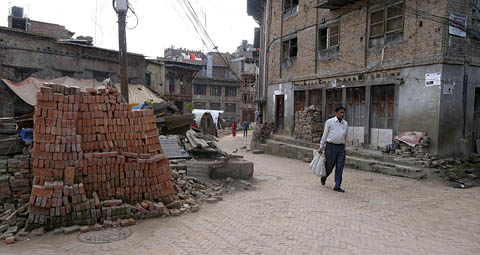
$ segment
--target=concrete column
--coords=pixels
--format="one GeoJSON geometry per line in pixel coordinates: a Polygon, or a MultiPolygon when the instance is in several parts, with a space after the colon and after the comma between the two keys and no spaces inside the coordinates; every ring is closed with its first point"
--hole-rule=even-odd
{"type": "Polygon", "coordinates": [[[305,93],[305,108],[308,108],[309,106],[309,98],[310,90],[306,90],[305,93]]]}
{"type": "Polygon", "coordinates": [[[342,106],[346,107],[346,102],[347,104],[346,99],[346,88],[342,88],[342,106]]]}
{"type": "Polygon", "coordinates": [[[365,147],[369,148],[368,147],[370,142],[370,136],[371,116],[371,86],[369,85],[367,85],[365,90],[366,96],[365,94],[366,112],[366,117],[364,120],[364,125],[365,129],[364,130],[364,135],[365,147]]]}
{"type": "Polygon", "coordinates": [[[399,86],[401,86],[397,83],[394,88],[394,112],[393,133],[393,137],[395,137],[398,133],[398,115],[399,97],[399,86]]]}
{"type": "Polygon", "coordinates": [[[480,89],[479,87],[473,86],[468,86],[466,107],[465,132],[465,152],[466,156],[470,156],[473,151],[473,149],[475,145],[475,141],[473,141],[474,123],[474,115],[475,97],[475,93],[476,89],[480,89]]]}
{"type": "Polygon", "coordinates": [[[327,105],[326,98],[327,90],[328,89],[324,88],[322,90],[322,122],[325,123],[326,121],[327,115],[326,111],[327,109],[327,105]]]}

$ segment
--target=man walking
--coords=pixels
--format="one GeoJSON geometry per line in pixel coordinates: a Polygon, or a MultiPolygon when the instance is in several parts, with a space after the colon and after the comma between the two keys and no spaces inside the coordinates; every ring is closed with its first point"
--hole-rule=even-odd
{"type": "Polygon", "coordinates": [[[336,167],[335,172],[335,185],[334,190],[340,192],[345,192],[341,187],[342,179],[342,175],[346,157],[345,146],[347,138],[348,123],[344,120],[345,108],[342,106],[337,106],[335,110],[336,116],[326,121],[323,135],[320,143],[319,152],[321,155],[325,150],[326,164],[326,176],[321,178],[321,184],[325,185],[327,177],[330,175],[334,167],[336,167]]]}
{"type": "Polygon", "coordinates": [[[248,136],[249,122],[245,120],[242,124],[243,132],[243,137],[244,137],[248,136]]]}

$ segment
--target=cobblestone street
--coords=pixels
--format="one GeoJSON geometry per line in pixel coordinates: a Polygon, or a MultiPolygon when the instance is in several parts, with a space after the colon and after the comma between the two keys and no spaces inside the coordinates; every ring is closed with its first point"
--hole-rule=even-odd
{"type": "MultiPolygon", "coordinates": [[[[199,212],[179,217],[160,218],[141,221],[130,228],[132,235],[127,239],[107,244],[88,244],[78,241],[78,234],[62,235],[48,234],[8,246],[0,245],[0,254],[201,254],[413,254],[480,254],[480,188],[475,188],[464,190],[451,188],[433,181],[420,181],[346,169],[344,176],[345,194],[333,192],[333,175],[327,182],[326,186],[320,186],[320,179],[314,176],[306,163],[295,160],[260,154],[254,154],[239,149],[239,153],[255,163],[254,184],[256,189],[224,196],[224,201],[211,205],[204,204],[199,212]]],[[[242,146],[244,139],[227,136],[220,141],[224,149],[229,153],[242,146]]]]}

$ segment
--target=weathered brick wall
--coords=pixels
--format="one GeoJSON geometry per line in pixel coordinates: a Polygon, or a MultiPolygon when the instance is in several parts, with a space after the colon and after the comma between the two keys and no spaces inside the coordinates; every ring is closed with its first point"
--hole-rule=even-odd
{"type": "Polygon", "coordinates": [[[313,0],[300,0],[297,14],[282,16],[282,0],[273,0],[269,40],[270,48],[268,52],[268,84],[276,83],[302,79],[312,77],[327,77],[397,68],[406,66],[432,64],[447,61],[463,61],[465,57],[478,61],[480,54],[478,40],[458,37],[448,35],[448,26],[445,21],[449,14],[454,12],[460,15],[471,16],[471,7],[468,1],[427,0],[423,1],[405,0],[403,41],[399,43],[393,43],[378,47],[368,47],[368,21],[370,12],[384,6],[384,0],[368,0],[368,8],[366,0],[348,5],[341,9],[333,10],[313,8],[317,1],[313,0]],[[340,46],[338,55],[330,58],[321,58],[316,61],[318,29],[337,22],[340,26],[340,46]],[[298,38],[298,53],[295,65],[289,67],[281,66],[282,39],[295,34],[298,38]],[[443,19],[431,15],[444,17],[443,19]]]}
{"type": "Polygon", "coordinates": [[[0,86],[0,117],[13,117],[18,116],[24,114],[33,112],[34,108],[15,95],[9,88],[2,83],[0,86]]]}
{"type": "MultiPolygon", "coordinates": [[[[30,72],[32,77],[44,79],[52,79],[64,76],[81,79],[88,79],[97,78],[99,73],[111,78],[116,82],[119,82],[118,52],[110,50],[71,44],[60,43],[52,38],[40,36],[25,32],[14,31],[7,28],[0,28],[0,59],[3,63],[0,67],[0,78],[7,79],[18,82],[24,79],[15,74],[15,70],[21,70],[30,72]]],[[[145,79],[145,58],[141,55],[129,54],[129,65],[128,76],[132,83],[143,84],[145,79]]]]}
{"type": "Polygon", "coordinates": [[[29,20],[29,24],[28,29],[31,32],[33,32],[47,35],[52,36],[59,39],[69,39],[71,38],[70,34],[71,32],[69,31],[63,26],[56,24],[42,22],[31,20],[29,20]]]}
{"type": "Polygon", "coordinates": [[[111,218],[128,216],[125,208],[115,208],[113,216],[111,209],[103,211],[100,200],[117,199],[133,204],[146,200],[155,201],[173,194],[174,190],[171,182],[169,163],[159,143],[158,132],[152,110],[132,111],[130,105],[121,103],[121,97],[116,89],[102,90],[89,89],[88,93],[80,92],[78,88],[71,88],[58,85],[50,85],[50,87],[43,87],[37,95],[37,105],[35,111],[34,148],[32,159],[34,175],[32,191],[29,202],[30,206],[29,223],[51,226],[79,224],[91,224],[111,218]]]}

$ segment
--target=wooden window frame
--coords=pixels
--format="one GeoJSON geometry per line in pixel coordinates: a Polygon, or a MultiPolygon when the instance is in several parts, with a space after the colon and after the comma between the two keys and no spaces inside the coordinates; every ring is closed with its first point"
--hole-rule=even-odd
{"type": "Polygon", "coordinates": [[[230,113],[235,113],[236,111],[236,104],[234,103],[225,103],[225,110],[223,111],[230,113]],[[233,111],[230,111],[229,107],[227,106],[233,107],[233,111]]]}
{"type": "Polygon", "coordinates": [[[225,96],[230,97],[236,97],[237,91],[236,92],[236,87],[226,87],[225,90],[225,96]],[[233,90],[233,94],[232,92],[233,90]]]}
{"type": "Polygon", "coordinates": [[[340,24],[338,23],[334,23],[332,24],[321,28],[317,31],[318,35],[318,56],[321,60],[321,58],[331,57],[335,56],[339,54],[340,40],[340,24]],[[322,43],[321,45],[322,38],[326,38],[325,47],[326,48],[322,48],[322,43]],[[337,43],[336,44],[332,44],[332,38],[336,38],[337,43]],[[322,36],[321,32],[326,30],[326,32],[327,32],[325,36],[322,36]],[[332,35],[332,31],[336,26],[336,33],[332,35]]]}
{"type": "Polygon", "coordinates": [[[369,42],[368,43],[368,48],[374,48],[394,43],[399,43],[403,42],[403,37],[405,26],[405,6],[406,6],[404,1],[401,1],[393,3],[384,6],[380,8],[373,9],[372,11],[369,11],[368,38],[369,42]],[[389,22],[397,19],[401,19],[401,27],[390,31],[388,29],[389,22]],[[402,10],[401,14],[392,17],[388,17],[390,8],[397,8],[394,6],[401,6],[402,10]],[[383,19],[372,24],[372,15],[380,12],[384,12],[382,13],[383,19]],[[372,26],[378,25],[382,24],[382,32],[377,34],[372,34],[372,26]],[[401,41],[389,41],[389,35],[393,35],[395,34],[401,34],[401,41]],[[373,39],[379,39],[383,38],[382,42],[376,45],[372,45],[371,43],[373,39]]]}
{"type": "Polygon", "coordinates": [[[201,95],[205,96],[206,94],[206,85],[200,85],[196,84],[195,86],[194,84],[194,95],[201,95]],[[198,89],[199,87],[203,87],[203,92],[201,93],[199,93],[198,89]]]}
{"type": "Polygon", "coordinates": [[[292,37],[287,38],[289,39],[284,39],[282,42],[282,49],[281,47],[282,53],[282,64],[287,66],[288,68],[296,63],[296,59],[298,55],[298,38],[299,37],[296,36],[292,37]],[[285,53],[289,52],[288,53],[288,54],[285,53]]]}

